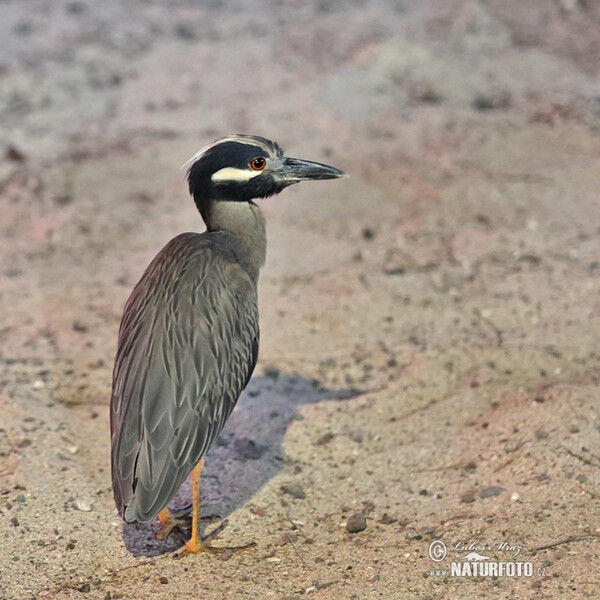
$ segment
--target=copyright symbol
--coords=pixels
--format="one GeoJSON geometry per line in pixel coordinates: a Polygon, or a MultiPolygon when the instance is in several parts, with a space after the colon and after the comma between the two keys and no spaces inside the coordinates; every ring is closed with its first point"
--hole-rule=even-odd
{"type": "Polygon", "coordinates": [[[436,540],[431,543],[429,547],[429,555],[432,560],[436,562],[440,562],[444,560],[447,554],[447,549],[445,544],[440,540],[436,540]]]}

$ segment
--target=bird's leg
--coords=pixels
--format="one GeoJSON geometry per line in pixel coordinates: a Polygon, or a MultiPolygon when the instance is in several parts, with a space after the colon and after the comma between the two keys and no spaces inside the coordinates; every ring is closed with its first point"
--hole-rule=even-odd
{"type": "MultiPolygon", "coordinates": [[[[159,531],[156,535],[156,539],[164,540],[171,534],[173,530],[182,527],[188,527],[193,524],[192,513],[193,504],[189,504],[177,512],[173,512],[166,508],[159,514],[159,520],[161,525],[159,531]]],[[[212,523],[221,520],[220,515],[207,515],[198,518],[200,523],[212,523]]]]}
{"type": "Polygon", "coordinates": [[[227,551],[239,551],[255,545],[255,541],[243,546],[235,547],[217,547],[211,546],[208,542],[222,531],[226,525],[226,521],[224,521],[210,533],[203,538],[200,531],[200,526],[201,520],[199,516],[200,500],[199,483],[204,461],[203,458],[192,471],[191,474],[193,486],[193,501],[192,508],[193,512],[192,519],[192,533],[191,537],[177,555],[178,559],[187,554],[193,554],[202,552],[217,553],[221,553],[227,551]]]}

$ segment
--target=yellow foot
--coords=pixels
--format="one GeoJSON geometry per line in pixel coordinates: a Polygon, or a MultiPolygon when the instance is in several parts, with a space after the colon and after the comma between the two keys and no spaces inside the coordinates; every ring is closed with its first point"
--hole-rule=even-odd
{"type": "MultiPolygon", "coordinates": [[[[192,523],[191,510],[191,505],[179,511],[173,513],[166,507],[159,515],[159,519],[161,526],[155,537],[159,540],[165,540],[172,532],[176,528],[183,526],[189,527],[192,523]]],[[[219,515],[209,515],[205,517],[201,517],[200,522],[214,522],[220,520],[219,515]]]]}
{"type": "Polygon", "coordinates": [[[210,540],[218,535],[225,527],[228,522],[224,521],[208,535],[202,538],[198,535],[192,535],[192,539],[188,540],[178,553],[176,553],[175,558],[181,558],[188,554],[194,554],[204,552],[215,554],[219,554],[227,552],[236,552],[255,546],[255,541],[242,546],[226,547],[215,547],[209,544],[210,540]]]}

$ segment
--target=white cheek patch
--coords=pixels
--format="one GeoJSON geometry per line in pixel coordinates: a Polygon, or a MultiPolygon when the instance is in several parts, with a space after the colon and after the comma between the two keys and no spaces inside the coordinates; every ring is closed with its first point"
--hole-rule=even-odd
{"type": "Polygon", "coordinates": [[[226,167],[216,172],[210,177],[213,182],[226,181],[247,181],[261,174],[261,171],[239,169],[230,167],[226,167]]]}

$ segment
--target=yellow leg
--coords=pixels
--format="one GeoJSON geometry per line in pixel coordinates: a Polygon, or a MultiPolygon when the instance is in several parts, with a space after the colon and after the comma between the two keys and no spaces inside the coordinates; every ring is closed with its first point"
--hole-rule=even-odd
{"type": "Polygon", "coordinates": [[[204,465],[204,459],[201,460],[192,471],[191,475],[193,486],[193,499],[192,534],[190,540],[186,542],[178,556],[181,557],[187,554],[193,554],[202,552],[217,553],[228,551],[238,551],[255,545],[254,541],[244,546],[234,547],[215,547],[210,545],[208,541],[220,533],[225,526],[226,522],[224,522],[210,533],[206,537],[202,538],[200,530],[200,524],[202,520],[199,515],[200,507],[200,498],[199,485],[202,469],[204,465]]]}
{"type": "Polygon", "coordinates": [[[200,506],[200,498],[199,485],[201,474],[204,464],[204,459],[202,458],[191,473],[193,488],[193,503],[192,508],[193,512],[192,523],[192,535],[190,540],[185,544],[185,548],[188,553],[196,553],[201,551],[202,542],[199,530],[199,521],[198,521],[200,506]]]}

